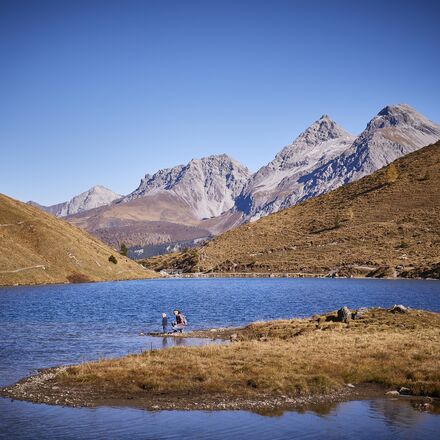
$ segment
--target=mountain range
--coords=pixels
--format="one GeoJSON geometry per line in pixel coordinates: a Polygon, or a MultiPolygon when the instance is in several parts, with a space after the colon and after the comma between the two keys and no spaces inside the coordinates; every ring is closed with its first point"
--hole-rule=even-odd
{"type": "Polygon", "coordinates": [[[100,186],[101,191],[91,190],[66,203],[42,208],[59,216],[65,216],[68,221],[87,230],[116,248],[124,241],[131,249],[131,256],[142,257],[171,251],[197,243],[248,221],[252,221],[332,190],[369,174],[387,165],[398,158],[440,140],[440,126],[430,121],[407,104],[387,106],[369,121],[364,131],[358,136],[352,135],[325,114],[321,117],[278,153],[272,161],[253,174],[244,166],[225,154],[190,160],[189,164],[161,170],[152,175],[147,174],[133,192],[122,197],[100,186]]]}
{"type": "Polygon", "coordinates": [[[153,257],[141,262],[147,267],[157,271],[226,274],[287,274],[291,276],[366,277],[440,278],[440,201],[439,197],[440,179],[440,141],[405,156],[369,175],[327,193],[299,203],[294,206],[269,215],[256,221],[241,225],[216,237],[202,246],[181,252],[153,257]]]}

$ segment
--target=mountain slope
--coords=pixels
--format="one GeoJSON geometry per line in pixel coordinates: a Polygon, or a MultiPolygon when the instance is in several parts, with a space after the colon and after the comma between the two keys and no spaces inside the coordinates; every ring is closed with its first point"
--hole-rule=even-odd
{"type": "Polygon", "coordinates": [[[374,276],[387,275],[440,277],[440,196],[440,142],[398,159],[391,165],[346,186],[263,218],[253,223],[242,225],[217,237],[207,244],[191,254],[182,254],[152,258],[146,261],[146,266],[155,269],[164,268],[222,272],[257,272],[266,273],[283,272],[344,275],[367,275],[374,276]]]}
{"type": "Polygon", "coordinates": [[[300,178],[335,157],[341,154],[351,145],[355,138],[334,122],[327,115],[323,116],[302,133],[298,137],[293,143],[287,146],[267,165],[263,167],[252,176],[238,199],[236,204],[240,210],[244,211],[247,217],[256,218],[278,210],[288,196],[300,190],[301,185],[300,178]]]}
{"type": "Polygon", "coordinates": [[[0,194],[0,240],[1,244],[0,263],[0,285],[57,283],[87,281],[95,281],[149,278],[156,275],[139,267],[139,265],[126,258],[119,255],[94,237],[64,221],[56,218],[36,208],[0,194]],[[108,258],[114,253],[117,259],[117,264],[111,263],[108,258]]]}
{"type": "Polygon", "coordinates": [[[30,204],[58,217],[65,217],[69,215],[72,215],[109,204],[115,200],[121,198],[121,195],[115,193],[109,189],[99,185],[97,185],[82,193],[74,197],[70,201],[49,206],[44,206],[32,201],[27,203],[30,204]]]}

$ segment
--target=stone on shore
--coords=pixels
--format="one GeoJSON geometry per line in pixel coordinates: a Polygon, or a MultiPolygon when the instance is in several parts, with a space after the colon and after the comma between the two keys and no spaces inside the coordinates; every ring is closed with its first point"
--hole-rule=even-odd
{"type": "Polygon", "coordinates": [[[410,309],[402,305],[399,305],[395,304],[390,310],[390,312],[395,313],[408,313],[410,309]]]}
{"type": "Polygon", "coordinates": [[[342,322],[347,323],[351,318],[351,312],[349,308],[345,306],[338,310],[337,314],[337,318],[339,322],[342,322]]]}

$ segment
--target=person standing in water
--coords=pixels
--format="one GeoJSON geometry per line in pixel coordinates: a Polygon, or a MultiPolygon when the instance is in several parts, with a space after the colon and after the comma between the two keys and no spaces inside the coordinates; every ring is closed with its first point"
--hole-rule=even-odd
{"type": "Polygon", "coordinates": [[[168,322],[166,313],[162,313],[162,326],[164,335],[166,332],[167,334],[167,328],[168,322]]]}

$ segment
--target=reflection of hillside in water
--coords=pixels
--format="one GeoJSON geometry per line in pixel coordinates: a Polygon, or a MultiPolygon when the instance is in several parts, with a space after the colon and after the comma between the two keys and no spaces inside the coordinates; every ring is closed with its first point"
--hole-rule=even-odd
{"type": "Polygon", "coordinates": [[[371,412],[370,417],[382,419],[389,427],[409,427],[414,426],[422,421],[425,417],[424,413],[416,410],[413,408],[409,400],[389,399],[378,399],[369,401],[369,412],[371,412]]]}

